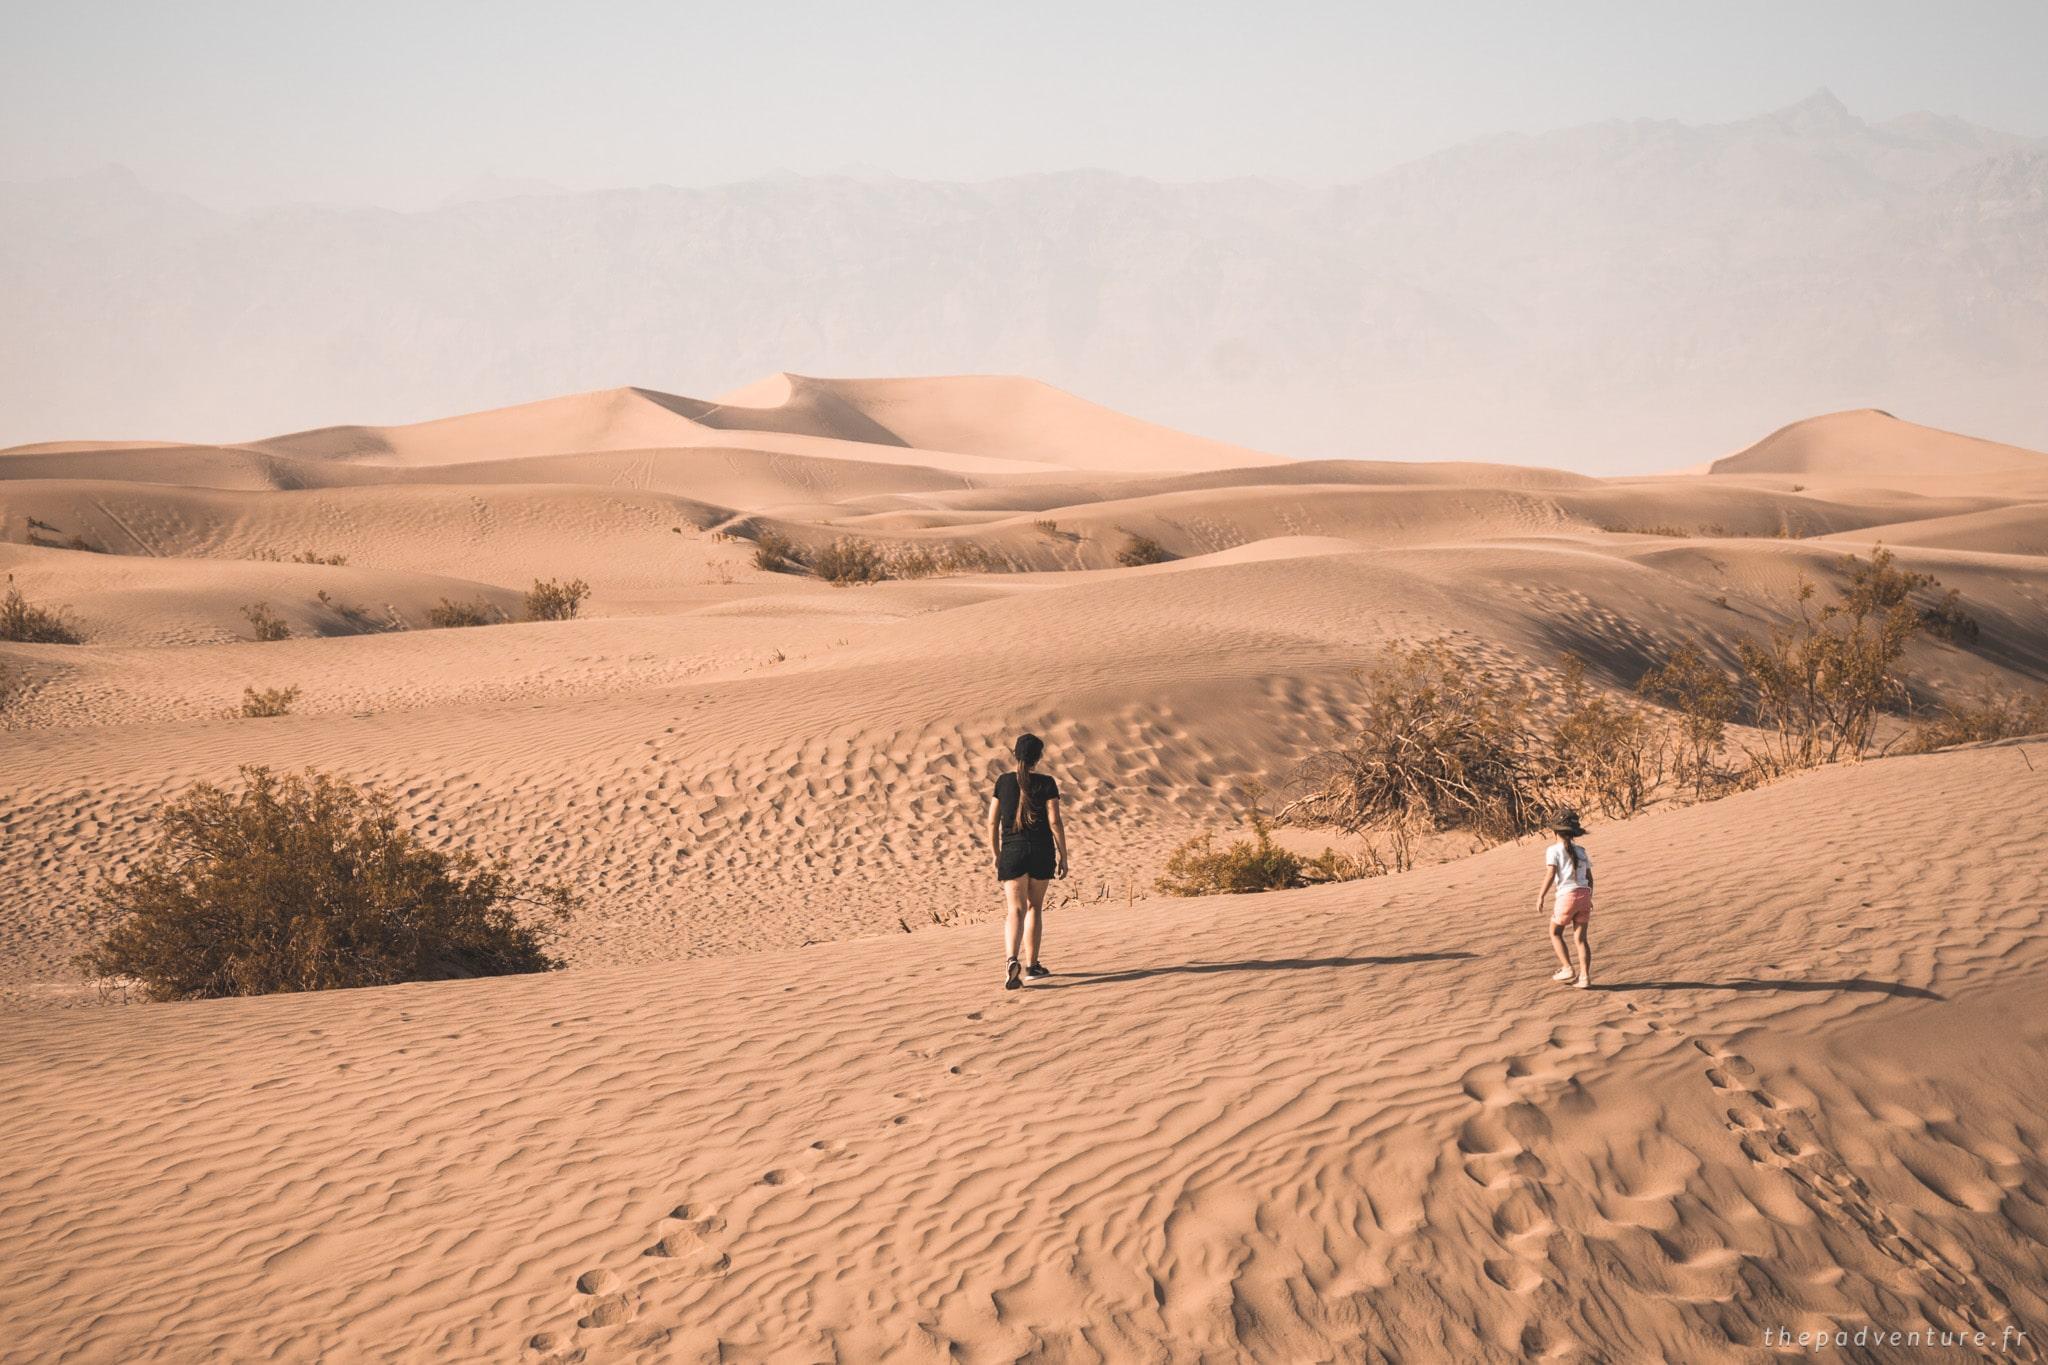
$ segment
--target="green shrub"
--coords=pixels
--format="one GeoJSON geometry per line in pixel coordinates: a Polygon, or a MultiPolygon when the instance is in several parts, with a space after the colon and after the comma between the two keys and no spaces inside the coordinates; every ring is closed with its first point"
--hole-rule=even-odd
{"type": "Polygon", "coordinates": [[[96,978],[138,981],[150,999],[174,1000],[355,987],[551,970],[562,965],[546,948],[576,904],[563,887],[522,884],[500,866],[428,849],[401,823],[393,800],[322,774],[276,776],[263,767],[242,768],[243,789],[232,793],[202,782],[158,811],[156,844],[131,876],[100,888],[99,910],[116,918],[111,930],[77,962],[96,978]]]}
{"type": "Polygon", "coordinates": [[[4,598],[0,598],[0,640],[17,643],[74,644],[82,643],[82,637],[64,618],[62,613],[31,604],[13,583],[10,576],[8,589],[4,598]]]}
{"type": "Polygon", "coordinates": [[[259,642],[276,642],[291,638],[292,633],[287,623],[272,613],[267,602],[258,602],[243,607],[240,612],[249,622],[253,631],[253,638],[259,642]]]}
{"type": "Polygon", "coordinates": [[[504,612],[481,597],[467,602],[456,602],[444,597],[428,613],[429,625],[434,628],[460,628],[486,626],[504,623],[507,619],[504,612]]]}
{"type": "Polygon", "coordinates": [[[582,603],[590,593],[589,585],[579,578],[566,581],[546,580],[535,580],[532,589],[525,595],[525,611],[529,621],[547,621],[571,619],[577,616],[582,603]]]}
{"type": "Polygon", "coordinates": [[[301,689],[295,685],[280,689],[269,689],[259,692],[250,686],[245,688],[240,714],[246,718],[271,718],[289,715],[293,705],[300,695],[301,689]]]}
{"type": "Polygon", "coordinates": [[[1136,567],[1171,561],[1174,557],[1158,540],[1141,534],[1125,531],[1126,543],[1116,554],[1117,561],[1121,566],[1136,567]]]}

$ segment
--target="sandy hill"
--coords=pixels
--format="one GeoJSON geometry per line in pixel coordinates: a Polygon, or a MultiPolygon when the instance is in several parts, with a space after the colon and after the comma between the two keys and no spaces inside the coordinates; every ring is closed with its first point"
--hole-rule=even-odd
{"type": "MultiPolygon", "coordinates": [[[[1755,1359],[1767,1328],[1982,1332],[1995,1344],[2048,1319],[2048,1159],[2035,1100],[2048,1083],[2041,845],[2048,837],[2048,746],[2036,743],[1832,768],[1759,792],[1598,830],[1600,991],[1554,987],[1528,897],[1538,853],[1527,845],[1361,885],[1191,904],[1065,905],[1052,916],[1049,979],[1010,996],[991,988],[1000,946],[989,924],[689,964],[18,1019],[0,1037],[0,1237],[35,1251],[0,1264],[9,1353],[23,1358],[516,1360],[1755,1359]],[[1703,868],[1742,866],[1702,905],[1703,868]]],[[[1889,1362],[1955,1354],[1901,1346],[1844,1353],[1889,1362]]],[[[2017,1339],[1994,1358],[2037,1361],[2041,1348],[2017,1339]]]]}
{"type": "Polygon", "coordinates": [[[256,449],[295,457],[415,465],[436,465],[570,453],[729,445],[817,454],[855,445],[860,458],[997,474],[1057,469],[1156,472],[1283,463],[1282,458],[1214,442],[1130,418],[1035,381],[998,375],[885,380],[834,380],[779,374],[713,402],[628,386],[404,426],[323,428],[250,443],[256,449]]]}
{"type": "Polygon", "coordinates": [[[1927,492],[1990,491],[2048,497],[2048,456],[2032,451],[1917,425],[1872,408],[1820,416],[1788,425],[1742,451],[1714,462],[1708,471],[1715,475],[1807,476],[1838,485],[1886,486],[1927,492]]]}

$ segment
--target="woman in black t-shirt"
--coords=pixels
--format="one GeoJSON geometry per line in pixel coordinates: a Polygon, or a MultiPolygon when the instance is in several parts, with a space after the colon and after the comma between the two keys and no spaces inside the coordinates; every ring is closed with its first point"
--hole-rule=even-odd
{"type": "Polygon", "coordinates": [[[1067,851],[1057,781],[1035,770],[1044,750],[1043,741],[1031,733],[1020,736],[1014,745],[1015,769],[998,777],[989,808],[989,837],[1006,903],[1005,949],[1007,958],[1005,989],[1019,989],[1025,974],[1035,978],[1052,975],[1039,959],[1044,899],[1051,879],[1068,875],[1067,851]]]}

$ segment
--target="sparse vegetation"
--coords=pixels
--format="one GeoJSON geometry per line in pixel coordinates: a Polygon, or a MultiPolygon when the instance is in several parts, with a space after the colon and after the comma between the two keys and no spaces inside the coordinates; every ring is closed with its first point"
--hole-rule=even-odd
{"type": "Polygon", "coordinates": [[[774,530],[762,530],[755,537],[754,563],[757,568],[770,572],[782,572],[802,567],[802,559],[794,541],[774,530]]]}
{"type": "Polygon", "coordinates": [[[1690,538],[1696,533],[1685,528],[1669,524],[1660,524],[1637,526],[1621,523],[1610,523],[1601,525],[1600,530],[1608,533],[1641,535],[1668,538],[1690,538]]]}
{"type": "Polygon", "coordinates": [[[1637,683],[1638,694],[1671,707],[1678,715],[1675,767],[1679,780],[1690,783],[1696,798],[1702,798],[1725,778],[1719,758],[1728,722],[1736,716],[1739,700],[1736,684],[1726,671],[1711,663],[1697,647],[1687,643],[1675,650],[1665,663],[1645,674],[1637,683]]]}
{"type": "Polygon", "coordinates": [[[298,552],[291,556],[291,562],[304,565],[345,566],[349,562],[346,554],[334,553],[324,555],[313,551],[308,550],[298,552]]]}
{"type": "Polygon", "coordinates": [[[487,626],[504,623],[507,619],[505,612],[481,597],[465,602],[457,602],[444,597],[427,612],[430,626],[437,629],[487,626]]]}
{"type": "Polygon", "coordinates": [[[577,617],[581,605],[590,593],[589,585],[579,578],[565,581],[536,579],[524,602],[527,619],[531,621],[550,621],[571,619],[577,617]]]}
{"type": "Polygon", "coordinates": [[[256,602],[243,607],[240,612],[251,625],[254,640],[261,642],[276,642],[291,638],[292,632],[288,624],[272,612],[267,602],[256,602]]]}
{"type": "Polygon", "coordinates": [[[1039,532],[1049,538],[1058,539],[1062,534],[1056,520],[1048,519],[1040,519],[1034,521],[1033,525],[1039,532]]]}
{"type": "Polygon", "coordinates": [[[1125,530],[1126,544],[1116,554],[1117,561],[1121,566],[1134,567],[1155,564],[1171,561],[1174,557],[1160,542],[1152,537],[1125,530]]]}
{"type": "Polygon", "coordinates": [[[1862,755],[1871,748],[1881,714],[1907,701],[1907,687],[1897,667],[1910,638],[1924,626],[1921,613],[1911,600],[1912,593],[1936,585],[1933,577],[1899,569],[1891,553],[1879,545],[1868,562],[1849,555],[1844,561],[1851,583],[1839,602],[1813,609],[1814,584],[1802,581],[1797,596],[1797,621],[1771,629],[1766,641],[1744,640],[1737,648],[1758,723],[1767,732],[1762,747],[1747,754],[1757,779],[1862,755]]]}
{"type": "Polygon", "coordinates": [[[1944,707],[1913,725],[1900,747],[1906,753],[1924,753],[1956,745],[2048,733],[2048,692],[2037,692],[2029,695],[2015,694],[1992,695],[1957,707],[1944,707]]]}
{"type": "Polygon", "coordinates": [[[61,612],[31,604],[14,584],[10,575],[6,594],[0,601],[0,640],[16,643],[57,644],[75,645],[83,642],[80,633],[67,622],[61,612]]]}
{"type": "Polygon", "coordinates": [[[252,687],[245,687],[240,713],[244,718],[271,718],[289,715],[294,704],[301,694],[301,689],[295,685],[280,689],[267,689],[259,692],[252,687]]]}
{"type": "Polygon", "coordinates": [[[881,550],[873,542],[851,537],[842,537],[810,553],[808,565],[820,579],[837,586],[871,583],[881,581],[889,576],[887,563],[881,550]]]}
{"type": "Polygon", "coordinates": [[[1574,656],[1566,656],[1562,686],[1564,708],[1546,748],[1553,766],[1550,781],[1554,786],[1575,796],[1582,806],[1596,806],[1610,817],[1625,818],[1641,811],[1663,779],[1670,747],[1666,729],[1653,714],[1625,701],[1594,692],[1587,686],[1584,661],[1574,656]]]}
{"type": "Polygon", "coordinates": [[[276,776],[265,768],[247,767],[238,792],[200,783],[159,810],[155,846],[129,878],[102,886],[98,909],[116,920],[104,938],[77,962],[102,981],[135,981],[152,1000],[176,1000],[367,986],[551,970],[562,965],[547,949],[577,903],[565,887],[521,882],[501,866],[427,848],[402,824],[393,801],[324,774],[276,776]]]}
{"type": "Polygon", "coordinates": [[[1327,847],[1314,858],[1304,858],[1278,845],[1272,838],[1272,822],[1260,812],[1255,796],[1245,820],[1253,837],[1234,841],[1222,849],[1216,848],[1214,832],[1205,832],[1176,847],[1154,887],[1163,894],[1183,897],[1275,891],[1329,882],[1354,880],[1387,872],[1389,868],[1377,859],[1361,860],[1327,847]]]}
{"type": "Polygon", "coordinates": [[[1309,790],[1282,810],[1282,818],[1354,833],[1385,827],[1404,840],[1409,830],[1467,829],[1491,839],[1510,838],[1531,828],[1543,807],[1544,766],[1536,755],[1527,686],[1494,684],[1467,667],[1440,643],[1398,652],[1382,666],[1360,675],[1365,690],[1357,718],[1344,740],[1311,756],[1299,768],[1295,779],[1309,790]]]}

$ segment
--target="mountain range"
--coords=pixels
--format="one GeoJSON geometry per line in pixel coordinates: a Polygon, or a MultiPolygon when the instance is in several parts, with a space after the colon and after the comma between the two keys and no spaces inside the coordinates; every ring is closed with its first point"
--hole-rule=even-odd
{"type": "Polygon", "coordinates": [[[310,204],[223,213],[119,171],[0,188],[0,444],[69,437],[225,440],[370,416],[393,423],[628,381],[660,390],[719,392],[783,369],[812,374],[1031,373],[1093,401],[1222,440],[1303,457],[1489,459],[1619,473],[1707,460],[1814,410],[1866,407],[2037,448],[2048,444],[2039,377],[2048,358],[2048,144],[1927,113],[1868,122],[1823,91],[1789,108],[1730,124],[1624,121],[1471,142],[1355,183],[1320,186],[1262,180],[1172,184],[1096,170],[949,184],[888,178],[782,176],[717,187],[523,193],[515,182],[420,213],[310,204]]]}

